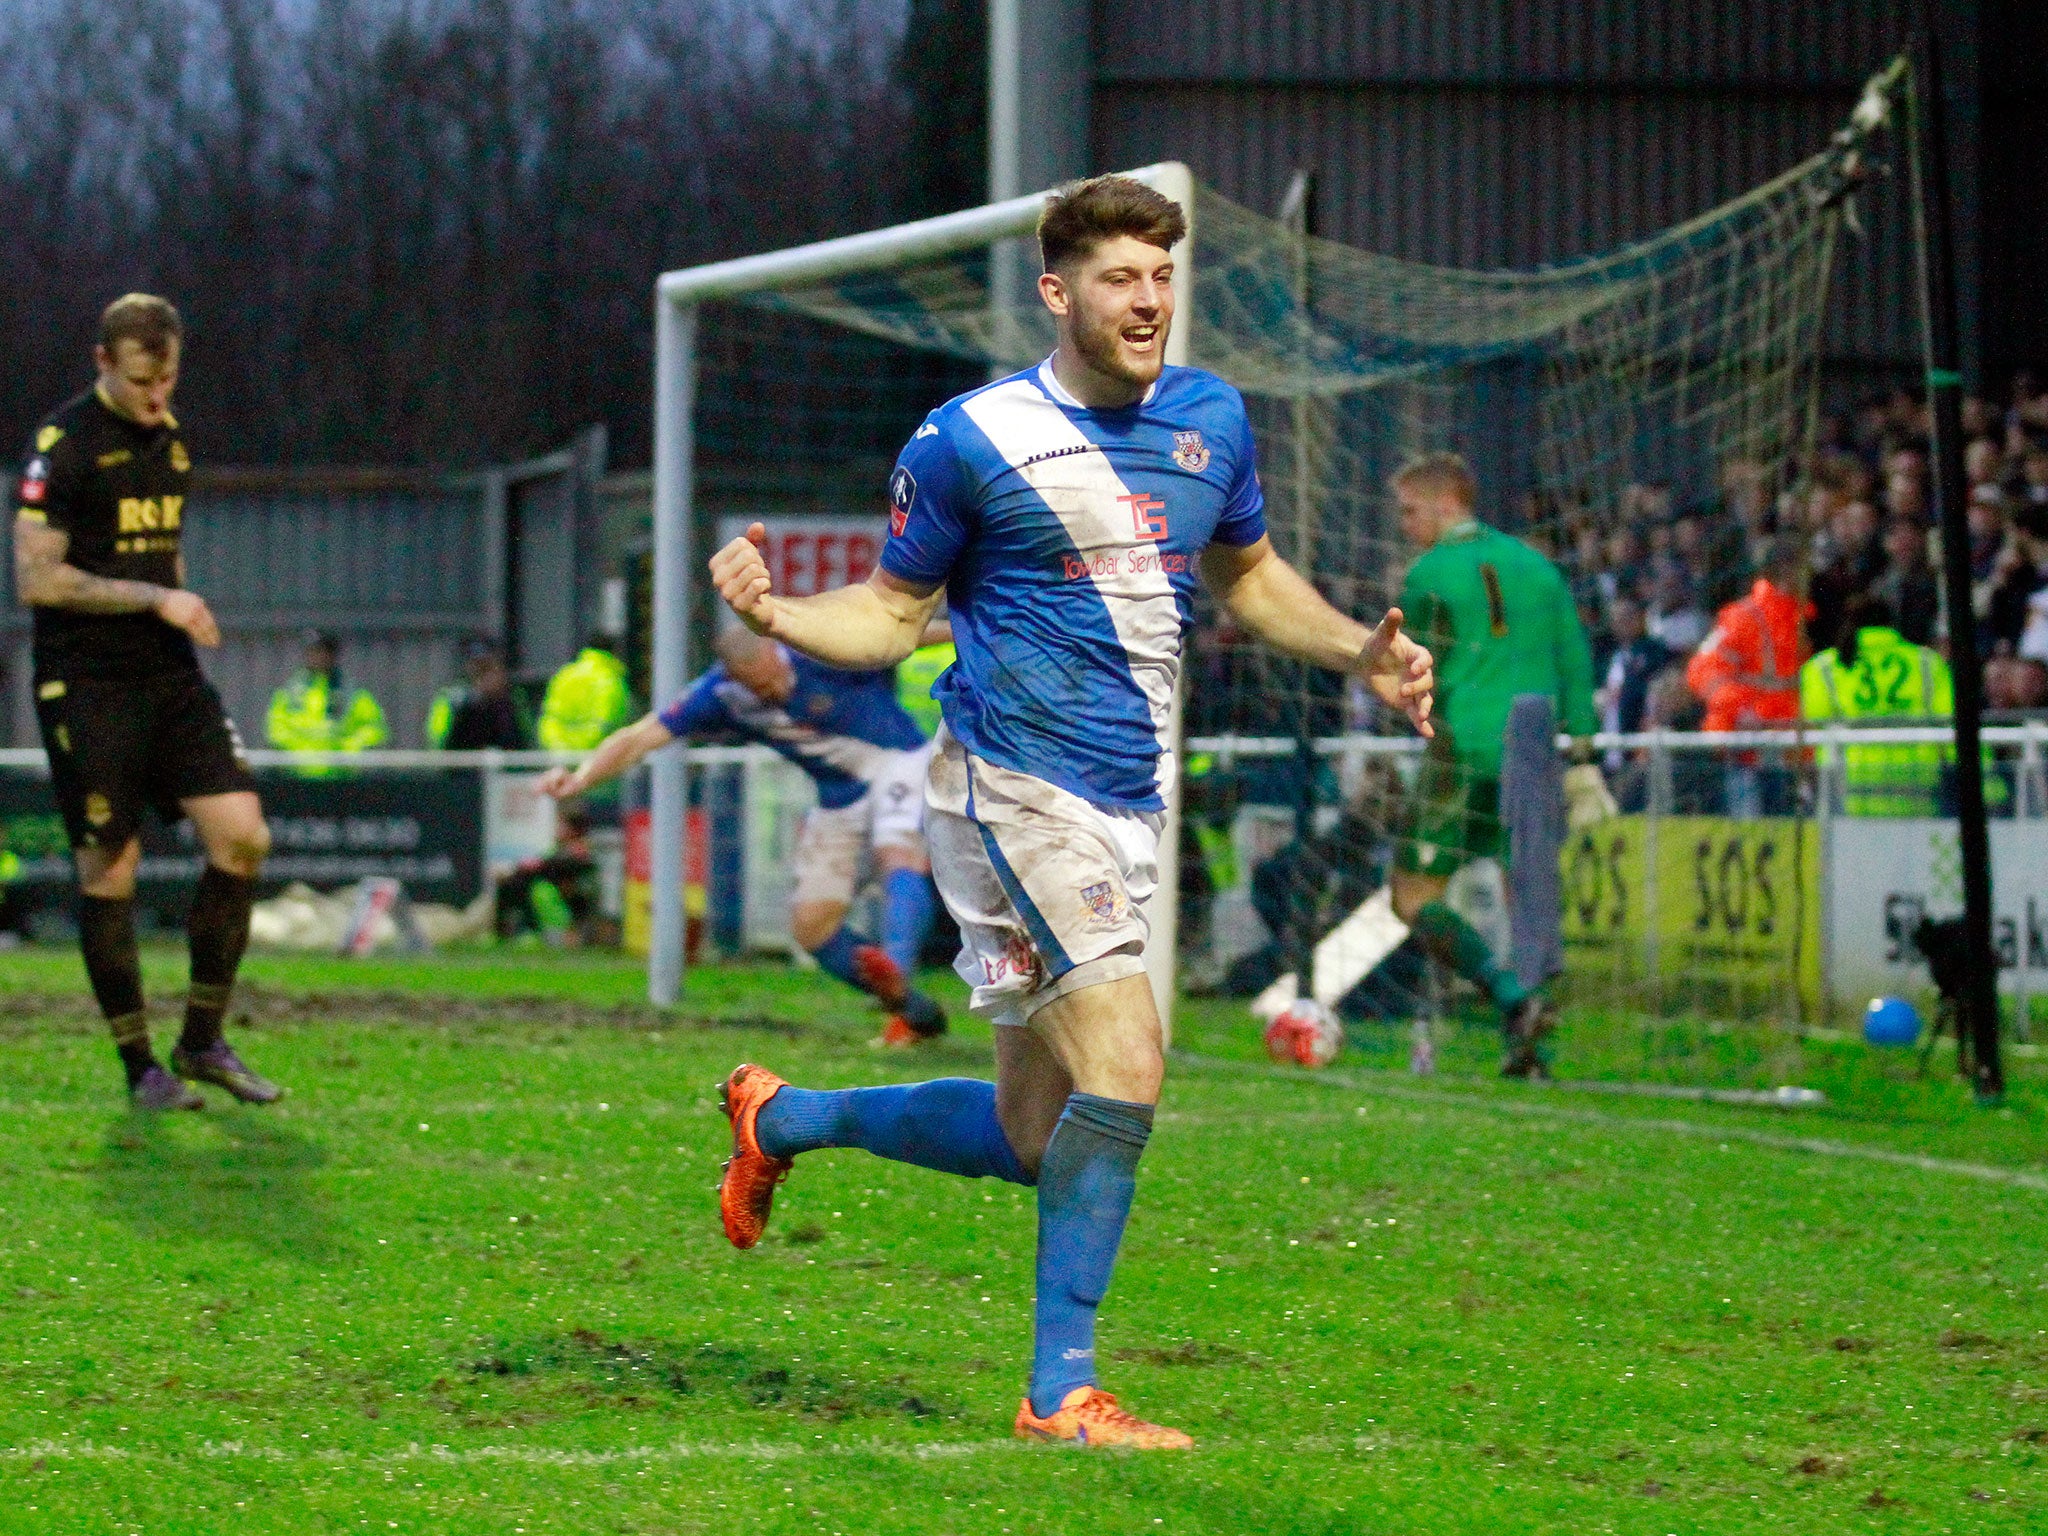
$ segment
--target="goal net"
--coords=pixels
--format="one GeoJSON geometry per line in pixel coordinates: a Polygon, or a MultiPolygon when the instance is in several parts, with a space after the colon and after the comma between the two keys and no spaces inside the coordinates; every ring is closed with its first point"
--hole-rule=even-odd
{"type": "MultiPolygon", "coordinates": [[[[1314,237],[1193,183],[1178,165],[1138,171],[1190,211],[1175,359],[1217,371],[1248,398],[1274,542],[1340,608],[1370,622],[1393,600],[1417,551],[1402,542],[1387,478],[1412,453],[1455,449],[1478,472],[1484,516],[1558,560],[1593,631],[1611,635],[1618,594],[1707,608],[1744,590],[1760,539],[1797,512],[1816,412],[1816,365],[1831,270],[1883,100],[1875,94],[1834,142],[1745,196],[1621,249],[1528,272],[1461,271],[1400,260],[1314,237]]],[[[664,276],[658,306],[656,691],[667,696],[706,654],[714,620],[697,571],[733,521],[838,514],[879,523],[888,461],[926,410],[953,393],[1047,354],[1053,331],[1027,280],[1039,196],[862,236],[664,276]]],[[[1640,1020],[1695,1012],[1772,1028],[1817,1021],[1825,1010],[1818,836],[1806,757],[1781,737],[1737,748],[1662,734],[1604,740],[1601,751],[1624,814],[1570,839],[1560,858],[1566,963],[1560,994],[1574,1010],[1640,1020]]],[[[1309,978],[1316,947],[1385,880],[1417,769],[1417,742],[1358,688],[1260,649],[1204,611],[1186,656],[1178,934],[1163,945],[1183,991],[1250,993],[1288,970],[1309,978]]],[[[1409,945],[1335,999],[1353,1022],[1458,1018],[1466,1000],[1409,945]]],[[[1483,861],[1457,878],[1450,900],[1505,952],[1507,913],[1499,866],[1483,861]]],[[[674,762],[656,780],[655,848],[676,850],[690,788],[674,762]]],[[[664,925],[679,933],[679,892],[656,881],[654,993],[672,995],[680,956],[662,953],[664,925]]],[[[1684,724],[1683,684],[1665,676],[1649,724],[1684,724]]]]}

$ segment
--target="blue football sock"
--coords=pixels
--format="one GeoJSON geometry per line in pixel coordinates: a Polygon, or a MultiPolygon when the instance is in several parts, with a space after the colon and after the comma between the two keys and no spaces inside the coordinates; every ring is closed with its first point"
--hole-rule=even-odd
{"type": "Polygon", "coordinates": [[[843,923],[823,944],[811,952],[821,967],[830,974],[863,991],[870,990],[862,978],[856,963],[856,953],[863,948],[874,947],[874,940],[843,923]]]}
{"type": "Polygon", "coordinates": [[[763,1151],[774,1158],[830,1147],[858,1148],[882,1157],[965,1177],[994,1177],[1026,1186],[1033,1182],[1016,1157],[997,1118],[995,1086],[987,1081],[951,1078],[914,1084],[832,1091],[782,1087],[758,1113],[755,1131],[763,1151]]]}
{"type": "Polygon", "coordinates": [[[934,893],[930,877],[917,870],[899,869],[888,872],[883,881],[884,907],[882,922],[882,946],[907,979],[914,974],[921,949],[931,925],[934,908],[934,893]]]}
{"type": "Polygon", "coordinates": [[[1033,1412],[1048,1417],[1075,1387],[1095,1384],[1094,1331],[1097,1310],[1106,1292],[1134,1194],[1136,1168],[1153,1126],[1154,1107],[1073,1092],[1047,1146],[1039,1175],[1034,1364],[1030,1392],[1033,1412]]]}

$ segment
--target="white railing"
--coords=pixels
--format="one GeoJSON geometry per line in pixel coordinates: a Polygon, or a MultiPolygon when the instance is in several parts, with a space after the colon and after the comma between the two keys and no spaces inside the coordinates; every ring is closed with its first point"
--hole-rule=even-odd
{"type": "MultiPolygon", "coordinates": [[[[1596,735],[1591,740],[1596,750],[1709,753],[1762,749],[1789,750],[1870,745],[1952,745],[1953,731],[1940,726],[1836,727],[1719,733],[1660,731],[1596,735]]],[[[255,768],[342,766],[371,770],[471,769],[529,771],[580,763],[588,753],[544,751],[378,749],[360,752],[292,752],[259,748],[246,755],[255,768]]],[[[1232,759],[1287,756],[1299,750],[1296,737],[1229,734],[1188,737],[1184,750],[1215,755],[1227,764],[1232,759]]],[[[1415,736],[1384,736],[1358,732],[1311,738],[1310,745],[1318,755],[1407,756],[1420,753],[1426,744],[1415,736]]],[[[756,745],[684,747],[679,755],[689,767],[712,767],[764,762],[776,756],[769,748],[756,745]]],[[[1986,747],[2018,747],[2034,757],[2048,749],[2048,720],[1982,728],[1982,741],[1986,747]]],[[[0,768],[45,769],[47,757],[41,748],[0,748],[0,768]]],[[[1561,749],[1572,739],[1560,736],[1561,749]]]]}
{"type": "MultiPolygon", "coordinates": [[[[1702,752],[1868,745],[1953,744],[1954,734],[1948,725],[1848,727],[1833,726],[1717,733],[1670,731],[1598,734],[1590,739],[1597,750],[1702,752]]],[[[1311,745],[1319,754],[1407,755],[1423,751],[1425,744],[1418,736],[1393,737],[1359,732],[1312,738],[1311,745]]],[[[1186,749],[1226,756],[1289,756],[1299,748],[1296,737],[1232,735],[1188,737],[1186,749]]],[[[2048,721],[2031,721],[2024,724],[1982,727],[1984,745],[2040,748],[2048,743],[2048,721]]],[[[1573,738],[1559,736],[1561,749],[1573,738]]]]}
{"type": "MultiPolygon", "coordinates": [[[[245,754],[252,768],[350,767],[371,771],[468,770],[531,772],[558,765],[574,766],[590,755],[586,752],[471,750],[380,749],[358,752],[302,752],[262,749],[245,754]]],[[[756,746],[707,746],[683,748],[682,756],[689,766],[706,767],[761,762],[775,757],[770,748],[756,746]]],[[[0,748],[0,769],[47,769],[47,758],[42,748],[0,748]]]]}

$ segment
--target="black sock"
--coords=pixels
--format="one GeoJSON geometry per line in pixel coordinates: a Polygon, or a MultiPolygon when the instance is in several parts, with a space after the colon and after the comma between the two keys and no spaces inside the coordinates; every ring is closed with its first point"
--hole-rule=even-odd
{"type": "Polygon", "coordinates": [[[132,899],[80,895],[79,924],[82,958],[97,1002],[106,1019],[131,1088],[153,1064],[132,913],[132,899]]]}
{"type": "Polygon", "coordinates": [[[191,978],[180,1049],[201,1052],[218,1042],[240,961],[247,944],[255,880],[223,871],[208,862],[200,878],[187,920],[191,978]]]}

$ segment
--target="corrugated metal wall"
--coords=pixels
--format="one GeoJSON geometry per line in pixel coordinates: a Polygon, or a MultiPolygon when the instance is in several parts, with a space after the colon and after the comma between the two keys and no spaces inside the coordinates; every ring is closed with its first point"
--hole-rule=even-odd
{"type": "Polygon", "coordinates": [[[1464,82],[1480,78],[1562,82],[1600,80],[1647,82],[1660,92],[1711,82],[1748,84],[1832,82],[1894,52],[1914,24],[1915,0],[1791,0],[1766,6],[1747,0],[1253,0],[1097,0],[1096,15],[1097,80],[1145,77],[1166,80],[1222,77],[1464,82]]]}
{"type": "MultiPolygon", "coordinates": [[[[462,639],[474,633],[497,633],[502,578],[493,579],[492,502],[490,477],[347,470],[276,472],[202,469],[196,477],[183,534],[189,585],[208,599],[223,627],[223,645],[201,659],[250,746],[262,745],[269,694],[299,665],[303,633],[313,627],[337,634],[345,677],[375,694],[386,710],[395,746],[420,746],[424,715],[434,693],[458,674],[462,639]]],[[[10,573],[5,596],[13,742],[29,746],[38,740],[30,700],[28,615],[14,604],[10,573]]]]}
{"type": "MultiPolygon", "coordinates": [[[[1319,232],[1374,250],[1439,264],[1525,267],[1605,249],[1704,211],[1812,154],[1842,122],[1863,81],[1904,43],[1912,6],[1903,0],[1758,6],[1745,0],[1535,0],[1491,6],[1440,0],[1165,0],[1155,5],[1097,0],[1093,151],[1099,168],[1180,157],[1211,185],[1252,207],[1271,212],[1298,166],[1316,171],[1319,232]]],[[[1845,248],[1825,344],[1837,369],[1910,360],[1919,346],[1903,175],[1864,199],[1870,238],[1845,248]]]]}
{"type": "Polygon", "coordinates": [[[196,488],[187,541],[189,581],[216,606],[224,628],[224,646],[203,661],[250,744],[260,743],[269,695],[297,667],[307,627],[333,631],[341,643],[340,667],[351,684],[369,689],[385,707],[394,746],[421,746],[424,716],[434,693],[457,676],[463,637],[497,631],[501,582],[490,575],[495,558],[492,497],[487,477],[333,472],[286,475],[227,472],[196,488]]]}

